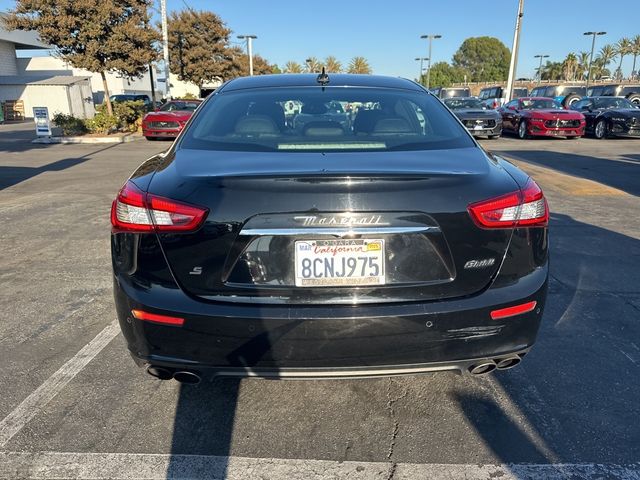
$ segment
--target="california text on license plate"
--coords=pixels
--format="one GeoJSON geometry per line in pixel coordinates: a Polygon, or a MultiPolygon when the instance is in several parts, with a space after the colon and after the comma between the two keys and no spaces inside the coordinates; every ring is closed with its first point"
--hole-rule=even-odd
{"type": "Polygon", "coordinates": [[[381,285],[385,284],[384,259],[384,239],[337,239],[335,240],[319,240],[295,241],[295,285],[301,287],[326,286],[348,286],[381,285]]]}

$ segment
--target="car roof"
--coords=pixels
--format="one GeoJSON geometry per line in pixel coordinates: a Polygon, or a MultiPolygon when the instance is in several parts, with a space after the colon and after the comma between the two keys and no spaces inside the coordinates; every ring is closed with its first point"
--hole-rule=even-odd
{"type": "Polygon", "coordinates": [[[512,99],[515,100],[554,100],[553,98],[549,97],[535,96],[537,97],[526,96],[528,97],[520,97],[516,99],[512,99]]]}
{"type": "MultiPolygon", "coordinates": [[[[220,87],[219,92],[256,88],[290,87],[321,86],[317,81],[318,74],[271,74],[246,77],[240,77],[232,80],[220,87]]],[[[376,75],[348,74],[333,74],[329,73],[329,82],[326,86],[349,86],[394,88],[420,91],[424,91],[423,87],[410,80],[402,78],[376,75]]]]}

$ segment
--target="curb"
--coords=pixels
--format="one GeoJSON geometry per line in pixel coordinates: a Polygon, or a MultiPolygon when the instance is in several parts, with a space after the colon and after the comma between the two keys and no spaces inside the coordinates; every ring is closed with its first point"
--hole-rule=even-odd
{"type": "Polygon", "coordinates": [[[127,143],[135,141],[143,137],[136,135],[124,135],[126,136],[102,137],[45,137],[33,139],[31,143],[38,144],[96,144],[127,143]]]}

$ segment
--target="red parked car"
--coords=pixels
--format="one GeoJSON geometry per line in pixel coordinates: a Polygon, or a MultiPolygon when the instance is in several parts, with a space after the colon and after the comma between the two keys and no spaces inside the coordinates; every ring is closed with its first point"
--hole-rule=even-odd
{"type": "Polygon", "coordinates": [[[579,138],[585,134],[585,117],[579,112],[564,109],[561,104],[552,98],[540,97],[522,97],[511,101],[499,109],[503,120],[503,131],[516,133],[520,139],[524,139],[533,136],[560,136],[568,138],[579,138]]]}
{"type": "Polygon", "coordinates": [[[147,140],[154,140],[158,138],[174,138],[180,133],[191,116],[201,103],[201,100],[171,100],[163,105],[158,109],[145,115],[142,122],[142,126],[143,134],[147,140]]]}

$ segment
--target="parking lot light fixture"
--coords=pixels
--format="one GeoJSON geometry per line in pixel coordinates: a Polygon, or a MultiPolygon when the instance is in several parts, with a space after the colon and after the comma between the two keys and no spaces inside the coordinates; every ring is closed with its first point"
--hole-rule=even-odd
{"type": "Polygon", "coordinates": [[[428,64],[427,71],[426,88],[428,89],[430,86],[430,71],[431,67],[432,49],[432,43],[433,39],[437,39],[442,38],[442,35],[436,34],[429,34],[425,35],[421,35],[421,39],[429,39],[428,58],[427,56],[428,64]]]}
{"type": "Polygon", "coordinates": [[[257,39],[257,35],[238,35],[237,38],[240,39],[246,39],[247,45],[247,54],[249,58],[249,75],[253,77],[253,67],[252,44],[252,40],[257,39]]]}
{"type": "Polygon", "coordinates": [[[535,55],[534,58],[538,58],[540,59],[538,73],[538,78],[537,85],[539,85],[541,81],[541,75],[542,63],[544,58],[549,58],[549,55],[543,54],[537,54],[539,55],[535,55]]]}
{"type": "Polygon", "coordinates": [[[590,56],[588,69],[588,73],[586,83],[586,90],[588,90],[591,80],[591,76],[593,57],[595,47],[595,43],[596,37],[602,35],[604,35],[608,32],[599,31],[601,32],[595,31],[584,32],[584,36],[592,36],[592,43],[590,56]]]}
{"type": "Polygon", "coordinates": [[[422,85],[422,77],[424,69],[423,63],[424,65],[424,60],[428,60],[428,58],[426,57],[416,57],[415,59],[416,61],[420,61],[420,70],[418,78],[418,82],[422,85]]]}

